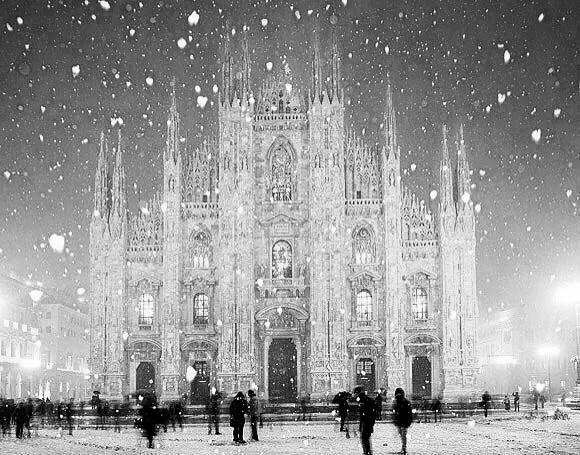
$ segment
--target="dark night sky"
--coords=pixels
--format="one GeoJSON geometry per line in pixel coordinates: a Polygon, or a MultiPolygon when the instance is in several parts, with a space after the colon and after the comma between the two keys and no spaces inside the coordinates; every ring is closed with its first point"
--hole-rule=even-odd
{"type": "Polygon", "coordinates": [[[404,183],[429,202],[429,192],[437,188],[441,122],[446,122],[454,132],[463,121],[475,187],[473,199],[482,206],[477,218],[478,289],[482,308],[546,302],[558,284],[580,278],[580,227],[579,2],[575,0],[529,1],[469,1],[447,0],[290,2],[259,0],[249,2],[205,1],[109,1],[110,9],[99,1],[0,1],[0,273],[13,272],[52,287],[88,288],[88,231],[93,199],[92,190],[100,130],[111,130],[111,118],[123,118],[130,205],[134,210],[160,188],[161,162],[168,105],[169,80],[176,75],[183,126],[192,145],[203,134],[215,132],[216,98],[212,87],[220,82],[217,59],[227,17],[238,32],[248,25],[255,84],[263,77],[268,60],[278,67],[285,56],[298,80],[307,81],[306,69],[310,62],[309,42],[315,15],[319,16],[324,42],[328,42],[332,22],[338,22],[349,126],[374,142],[380,133],[387,70],[395,89],[404,183]],[[47,244],[51,234],[66,235],[66,251],[59,255],[47,244]],[[196,85],[209,100],[203,109],[197,105],[196,85]],[[191,26],[187,21],[193,11],[199,12],[199,22],[191,26]],[[542,131],[537,144],[531,136],[536,128],[542,131]],[[179,37],[188,40],[184,50],[177,45],[179,37]],[[81,73],[72,76],[77,64],[81,73]]]}

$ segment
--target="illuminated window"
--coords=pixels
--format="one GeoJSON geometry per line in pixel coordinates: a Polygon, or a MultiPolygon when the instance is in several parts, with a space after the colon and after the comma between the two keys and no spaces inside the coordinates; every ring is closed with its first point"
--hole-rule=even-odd
{"type": "Polygon", "coordinates": [[[362,290],[357,293],[356,300],[356,320],[359,322],[369,323],[372,319],[372,298],[371,293],[367,290],[362,290]]]}
{"type": "Polygon", "coordinates": [[[139,325],[152,325],[154,316],[154,301],[153,297],[149,294],[142,294],[139,300],[139,314],[138,321],[139,325]]]}
{"type": "Polygon", "coordinates": [[[427,292],[422,287],[417,287],[414,291],[414,295],[412,307],[412,313],[414,319],[428,319],[428,309],[427,292]]]}
{"type": "Polygon", "coordinates": [[[196,324],[204,325],[208,324],[209,320],[209,297],[205,294],[202,293],[195,295],[193,303],[193,323],[196,324]]]}

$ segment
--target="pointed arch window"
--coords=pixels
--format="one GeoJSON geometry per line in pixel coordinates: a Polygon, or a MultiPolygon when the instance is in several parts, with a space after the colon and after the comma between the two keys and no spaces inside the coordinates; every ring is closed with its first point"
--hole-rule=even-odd
{"type": "Polygon", "coordinates": [[[272,278],[277,279],[292,278],[292,247],[286,240],[279,240],[272,246],[272,278]]]}
{"type": "Polygon", "coordinates": [[[280,144],[274,151],[271,157],[271,185],[272,201],[291,201],[293,196],[292,191],[292,159],[289,151],[280,144]]]}
{"type": "Polygon", "coordinates": [[[191,259],[193,268],[200,269],[206,269],[210,267],[211,259],[211,239],[208,233],[201,231],[194,234],[192,239],[191,254],[191,259]]]}
{"type": "Polygon", "coordinates": [[[154,300],[152,295],[145,293],[140,296],[139,300],[138,311],[138,324],[141,325],[149,326],[153,325],[154,313],[154,300]]]}
{"type": "Polygon", "coordinates": [[[412,309],[413,318],[417,320],[424,320],[428,318],[428,302],[427,293],[425,289],[421,287],[416,287],[414,290],[412,309]]]}
{"type": "Polygon", "coordinates": [[[373,317],[372,296],[369,290],[363,289],[357,293],[356,300],[356,318],[357,322],[365,324],[370,324],[373,317]]]}
{"type": "Polygon", "coordinates": [[[207,295],[203,293],[199,293],[194,296],[193,303],[193,321],[194,325],[207,325],[209,322],[209,299],[207,295]]]}
{"type": "Polygon", "coordinates": [[[374,253],[373,240],[371,234],[368,229],[362,227],[355,232],[353,242],[353,259],[355,264],[366,264],[374,262],[374,253]]]}

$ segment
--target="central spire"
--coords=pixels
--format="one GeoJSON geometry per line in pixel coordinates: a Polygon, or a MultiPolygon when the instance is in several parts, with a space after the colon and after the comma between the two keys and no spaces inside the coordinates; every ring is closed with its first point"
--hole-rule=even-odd
{"type": "Polygon", "coordinates": [[[392,153],[394,158],[398,157],[396,123],[396,119],[393,101],[392,90],[389,79],[387,85],[386,104],[386,108],[384,116],[385,142],[389,159],[392,153]]]}

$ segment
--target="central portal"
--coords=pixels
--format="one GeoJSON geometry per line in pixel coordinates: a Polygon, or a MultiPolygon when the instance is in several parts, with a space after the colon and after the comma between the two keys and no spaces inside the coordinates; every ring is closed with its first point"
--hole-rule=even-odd
{"type": "Polygon", "coordinates": [[[295,402],[297,398],[297,352],[296,347],[292,339],[288,338],[279,338],[272,341],[269,348],[268,359],[268,389],[270,401],[287,402],[295,402]]]}

